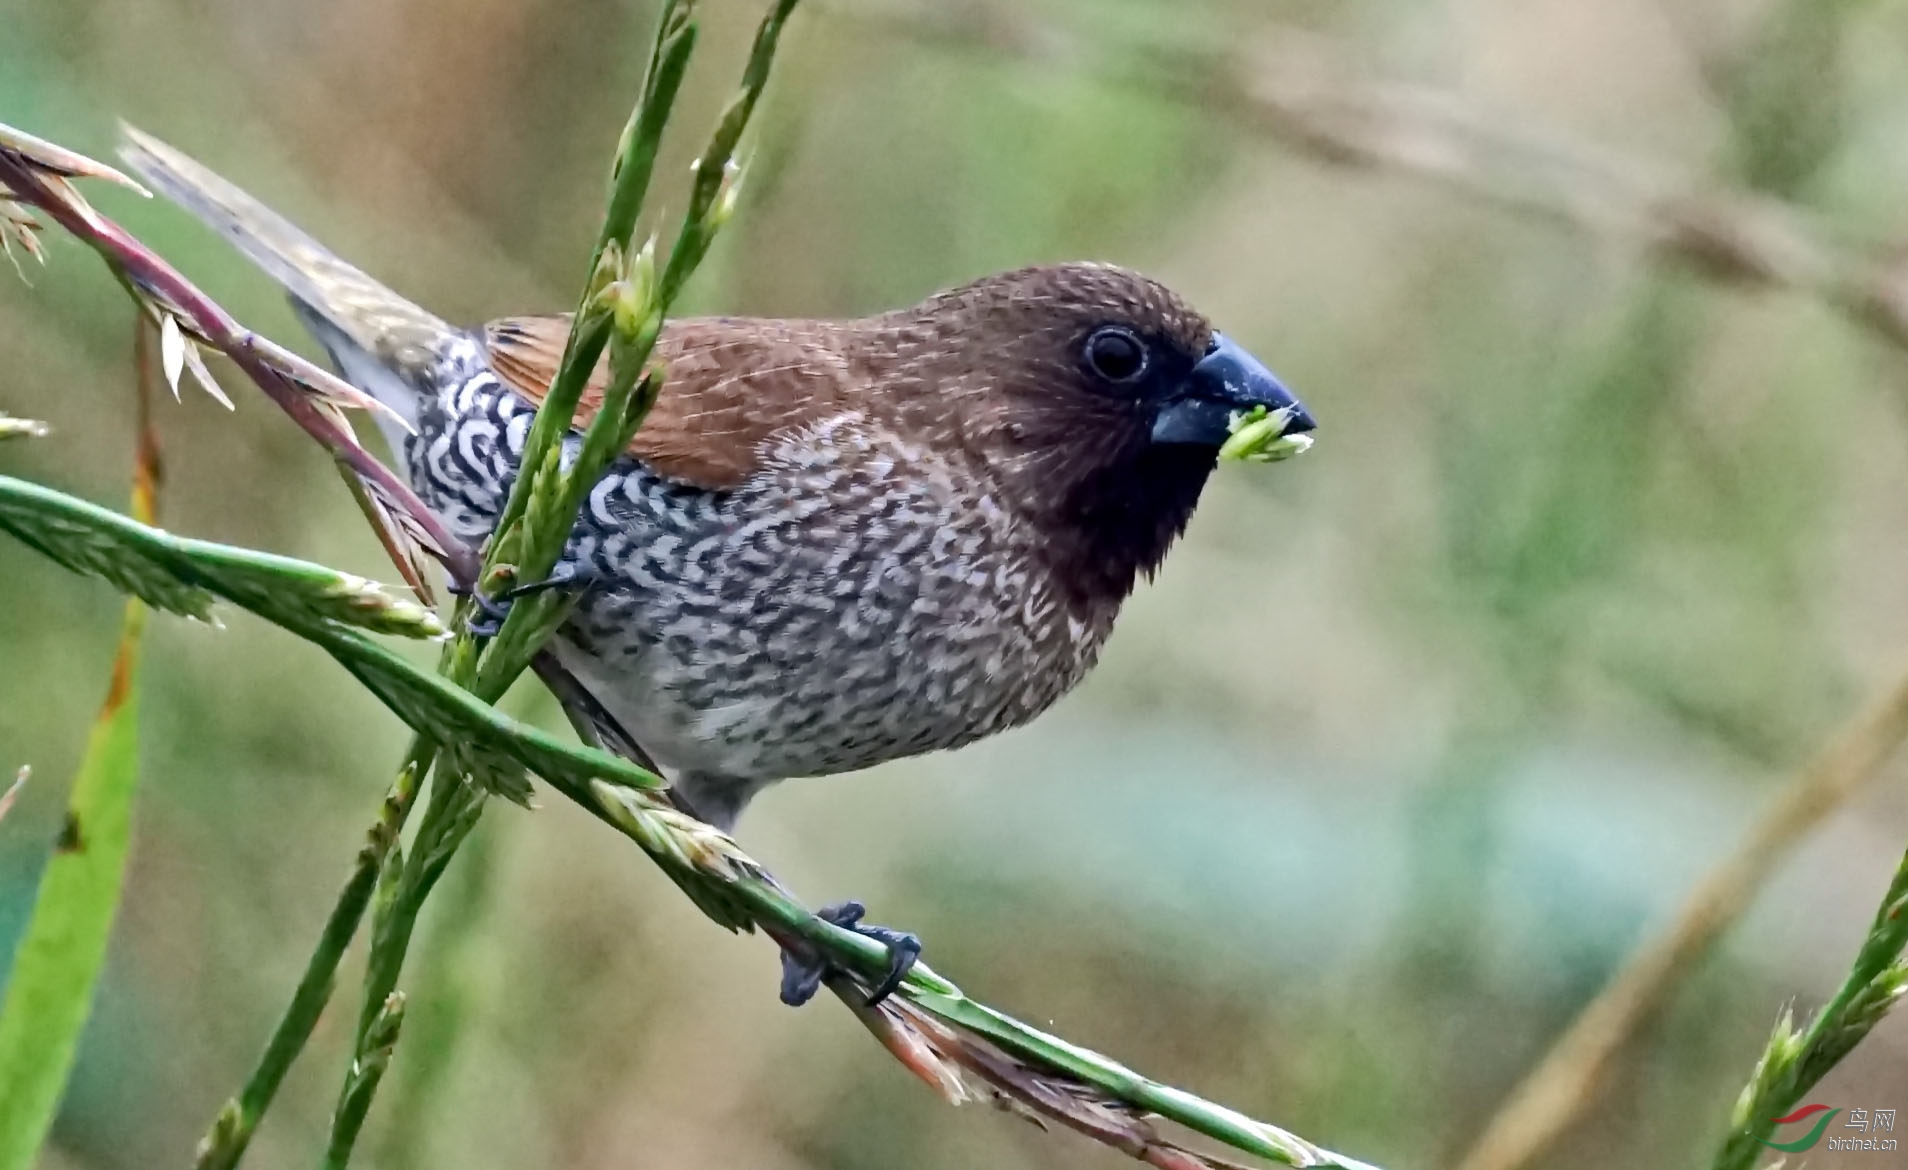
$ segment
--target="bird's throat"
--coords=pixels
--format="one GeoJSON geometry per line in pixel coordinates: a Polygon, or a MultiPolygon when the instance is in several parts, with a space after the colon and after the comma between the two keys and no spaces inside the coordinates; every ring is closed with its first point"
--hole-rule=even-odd
{"type": "Polygon", "coordinates": [[[1117,605],[1131,593],[1142,575],[1150,578],[1187,525],[1203,488],[1217,461],[1213,450],[1180,445],[1147,446],[1130,458],[1091,474],[1072,487],[1049,548],[1054,574],[1075,601],[1090,606],[1117,605]]]}

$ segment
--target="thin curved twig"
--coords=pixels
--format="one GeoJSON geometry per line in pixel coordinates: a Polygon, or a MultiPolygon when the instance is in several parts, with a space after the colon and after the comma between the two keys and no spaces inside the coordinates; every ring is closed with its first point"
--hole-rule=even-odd
{"type": "Polygon", "coordinates": [[[833,0],[829,7],[855,19],[959,49],[1083,68],[1112,82],[1141,86],[1167,99],[1225,115],[1325,164],[1416,176],[1510,211],[1626,242],[1655,258],[1740,287],[1779,289],[1814,297],[1889,345],[1908,350],[1908,267],[1888,247],[1862,251],[1834,240],[1799,209],[1779,199],[1728,187],[1576,141],[1552,129],[1519,127],[1447,92],[1376,78],[1352,65],[1347,53],[1310,34],[1285,30],[1228,52],[1190,51],[1162,46],[1134,49],[1041,22],[1014,6],[982,0],[930,4],[915,0],[833,0]]]}
{"type": "Polygon", "coordinates": [[[1457,1170],[1509,1170],[1526,1165],[1579,1119],[1624,1045],[1660,1007],[1690,969],[1742,915],[1796,846],[1891,762],[1908,736],[1908,676],[1907,672],[1844,725],[1778,795],[1734,849],[1701,879],[1668,929],[1635,954],[1573,1022],[1505,1104],[1459,1164],[1457,1170]]]}

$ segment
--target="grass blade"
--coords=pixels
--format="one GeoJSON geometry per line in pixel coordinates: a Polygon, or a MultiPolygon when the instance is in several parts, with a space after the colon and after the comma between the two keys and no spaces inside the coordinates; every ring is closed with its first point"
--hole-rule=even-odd
{"type": "Polygon", "coordinates": [[[137,701],[134,686],[145,605],[134,598],[128,604],[109,694],[92,730],[54,856],[45,870],[31,919],[8,982],[4,1008],[0,1008],[0,1098],[9,1106],[0,1112],[0,1169],[28,1170],[52,1120],[88,1014],[116,908],[130,832],[132,802],[137,780],[137,701]]]}
{"type": "MultiPolygon", "coordinates": [[[[54,852],[42,877],[34,909],[9,978],[0,1017],[0,1143],[0,1170],[29,1170],[52,1123],[90,1010],[119,900],[138,777],[137,671],[147,608],[137,597],[127,600],[107,696],[95,720],[54,852]]],[[[150,330],[142,323],[136,342],[140,397],[140,426],[132,509],[147,524],[154,520],[159,470],[157,448],[147,407],[156,370],[150,330]]]]}

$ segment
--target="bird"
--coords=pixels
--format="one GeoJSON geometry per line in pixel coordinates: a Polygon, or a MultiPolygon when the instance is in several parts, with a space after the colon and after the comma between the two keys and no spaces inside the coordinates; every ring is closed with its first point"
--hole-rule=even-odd
{"type": "MultiPolygon", "coordinates": [[[[679,807],[727,832],[761,789],[785,779],[842,773],[970,742],[1030,722],[1076,686],[1095,665],[1124,601],[1159,568],[1185,527],[1239,417],[1263,407],[1294,437],[1315,429],[1307,408],[1264,365],[1161,282],[1115,264],[1076,262],[1029,266],[972,280],[902,308],[855,319],[669,318],[654,348],[666,377],[644,424],[585,500],[558,567],[576,602],[552,642],[558,659],[664,771],[679,807]]],[[[223,235],[277,283],[343,377],[387,405],[406,425],[385,424],[394,454],[418,494],[452,532],[476,545],[489,537],[515,477],[529,427],[554,378],[571,324],[567,314],[509,316],[474,328],[452,325],[350,264],[233,184],[162,141],[128,127],[121,153],[142,180],[223,235]]],[[[607,376],[600,369],[581,400],[579,426],[600,409],[607,376]]],[[[848,902],[833,917],[860,930],[860,906],[848,902]]]]}

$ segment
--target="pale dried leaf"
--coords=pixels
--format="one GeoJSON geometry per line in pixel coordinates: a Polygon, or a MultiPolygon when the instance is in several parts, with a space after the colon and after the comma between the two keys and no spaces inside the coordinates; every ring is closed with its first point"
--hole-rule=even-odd
{"type": "MultiPolygon", "coordinates": [[[[884,1002],[879,1011],[908,1027],[943,1060],[965,1069],[993,1090],[995,1105],[1043,1127],[1054,1121],[1162,1170],[1245,1170],[1238,1164],[1198,1153],[1163,1138],[1153,1123],[1153,1117],[1066,1073],[1031,1066],[982,1037],[927,1013],[920,1007],[897,998],[884,1002]]],[[[1324,1165],[1322,1157],[1292,1161],[1294,1165],[1324,1165]]]]}
{"type": "Polygon", "coordinates": [[[101,162],[7,125],[0,123],[0,151],[19,159],[41,172],[54,176],[98,178],[114,183],[150,199],[151,193],[146,188],[119,170],[101,162]]]}
{"type": "Polygon", "coordinates": [[[27,766],[21,766],[17,771],[15,777],[4,793],[0,793],[0,820],[4,820],[13,807],[19,793],[31,774],[31,769],[27,766]]]}
{"type": "Polygon", "coordinates": [[[167,299],[135,278],[129,278],[129,283],[141,306],[160,329],[162,366],[166,381],[176,401],[180,399],[180,375],[188,370],[200,389],[228,410],[236,410],[235,405],[212,375],[204,359],[202,348],[218,348],[190,318],[167,299]]]}
{"type": "Polygon", "coordinates": [[[160,341],[162,372],[176,402],[180,399],[179,382],[184,363],[184,356],[187,343],[181,332],[177,317],[165,313],[160,320],[160,341]]]}
{"type": "Polygon", "coordinates": [[[427,605],[437,603],[425,569],[426,559],[444,553],[399,501],[391,499],[380,484],[353,466],[354,459],[372,459],[357,439],[340,404],[322,397],[311,400],[311,408],[335,428],[333,452],[337,468],[358,506],[403,579],[427,605]]]}
{"type": "Polygon", "coordinates": [[[68,178],[53,174],[40,174],[38,178],[50,201],[63,207],[86,223],[90,231],[104,235],[108,229],[108,225],[68,178]]]}
{"type": "Polygon", "coordinates": [[[44,248],[38,236],[41,226],[29,208],[8,198],[11,193],[0,184],[0,248],[23,281],[27,279],[25,271],[21,268],[15,245],[43,266],[46,261],[44,248]]]}
{"type": "Polygon", "coordinates": [[[46,255],[45,246],[39,237],[40,225],[34,222],[28,229],[21,232],[17,237],[18,241],[35,261],[44,266],[46,262],[46,255]]]}
{"type": "Polygon", "coordinates": [[[402,501],[388,496],[383,486],[372,480],[364,480],[364,485],[382,507],[389,513],[408,539],[433,560],[442,561],[450,555],[451,550],[444,548],[408,509],[402,501]]]}
{"type": "Polygon", "coordinates": [[[828,979],[829,987],[901,1064],[951,1105],[960,1106],[975,1100],[975,1094],[957,1064],[944,1056],[925,1032],[914,1024],[912,1017],[889,1002],[870,1008],[860,987],[844,976],[836,975],[828,979]]]}
{"type": "Polygon", "coordinates": [[[395,421],[409,433],[415,434],[415,427],[390,407],[335,375],[261,335],[248,331],[242,335],[241,343],[251,348],[270,364],[291,379],[302,389],[319,399],[346,408],[381,413],[395,421]]]}
{"type": "Polygon", "coordinates": [[[0,440],[23,437],[35,438],[44,437],[50,432],[50,428],[44,423],[37,420],[16,418],[0,412],[0,440]]]}
{"type": "Polygon", "coordinates": [[[196,343],[185,347],[185,365],[195,381],[204,392],[230,411],[235,411],[236,406],[213,376],[205,362],[200,346],[196,343]]]}
{"type": "Polygon", "coordinates": [[[6,225],[0,223],[0,253],[4,254],[19,278],[30,285],[31,283],[14,250],[12,240],[12,234],[7,230],[6,225]]]}
{"type": "Polygon", "coordinates": [[[388,507],[367,482],[349,467],[340,462],[339,472],[384,548],[388,557],[405,581],[426,605],[436,605],[437,598],[430,584],[424,552],[398,514],[388,507]]]}

